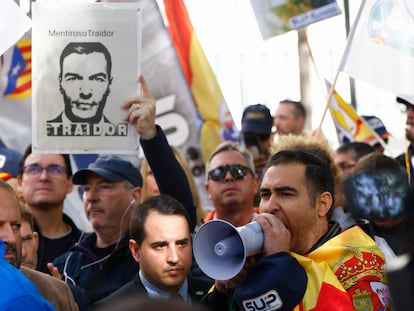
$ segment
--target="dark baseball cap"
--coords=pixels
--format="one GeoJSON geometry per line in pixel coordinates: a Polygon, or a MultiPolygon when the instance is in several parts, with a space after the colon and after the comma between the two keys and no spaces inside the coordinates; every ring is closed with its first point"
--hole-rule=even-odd
{"type": "Polygon", "coordinates": [[[414,100],[409,99],[407,95],[407,98],[400,97],[396,97],[396,101],[399,103],[406,105],[409,105],[414,106],[414,100]]]}
{"type": "Polygon", "coordinates": [[[265,105],[259,104],[251,105],[246,107],[243,113],[242,118],[242,132],[268,133],[270,133],[273,125],[273,118],[270,113],[270,111],[265,105]]]}
{"type": "Polygon", "coordinates": [[[5,173],[12,175],[12,177],[17,177],[19,173],[19,162],[22,156],[23,155],[19,152],[15,150],[7,148],[0,148],[0,172],[5,173]]]}
{"type": "Polygon", "coordinates": [[[87,177],[92,173],[94,173],[108,180],[113,181],[126,181],[130,182],[133,186],[138,187],[142,187],[142,177],[139,170],[130,162],[122,159],[120,157],[113,155],[104,155],[97,158],[96,161],[88,165],[88,168],[79,170],[73,175],[72,180],[74,184],[78,185],[82,185],[86,184],[87,177]]]}
{"type": "Polygon", "coordinates": [[[376,132],[383,140],[387,139],[391,135],[387,130],[381,119],[375,116],[362,116],[367,122],[376,132]]]}

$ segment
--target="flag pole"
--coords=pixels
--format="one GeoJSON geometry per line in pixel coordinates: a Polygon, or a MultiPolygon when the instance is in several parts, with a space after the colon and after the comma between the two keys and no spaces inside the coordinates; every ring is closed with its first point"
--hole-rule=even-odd
{"type": "Polygon", "coordinates": [[[337,70],[335,77],[328,94],[327,99],[326,105],[318,128],[320,131],[326,115],[329,108],[329,105],[332,99],[332,98],[335,88],[339,75],[340,70],[337,70]]]}
{"type": "MultiPolygon", "coordinates": [[[[333,82],[331,86],[330,87],[329,92],[327,96],[327,102],[324,110],[322,116],[321,120],[318,127],[317,126],[317,131],[319,130],[320,131],[328,110],[329,110],[330,103],[334,94],[337,81],[339,76],[341,65],[339,69],[337,71],[333,82]]],[[[385,149],[387,149],[387,146],[384,141],[368,123],[364,118],[360,117],[359,118],[363,124],[367,127],[371,129],[372,134],[382,146],[385,149]]],[[[313,64],[314,68],[319,80],[322,82],[322,79],[317,67],[316,64],[308,39],[307,34],[305,36],[305,40],[307,47],[309,51],[310,58],[313,64]]],[[[355,23],[353,28],[355,28],[356,23],[355,23]]],[[[359,20],[359,16],[358,14],[358,18],[359,20]]],[[[341,64],[343,61],[342,59],[341,64]]]]}
{"type": "MultiPolygon", "coordinates": [[[[327,98],[327,102],[323,112],[321,120],[318,127],[317,126],[317,130],[321,131],[321,128],[329,108],[329,104],[332,98],[339,75],[340,70],[338,69],[335,76],[333,83],[329,91],[327,98]]],[[[312,50],[309,43],[307,33],[305,33],[305,40],[313,66],[315,70],[317,76],[322,86],[322,79],[313,56],[312,50]]],[[[323,88],[324,91],[327,88],[323,88]]],[[[326,94],[326,91],[323,92],[326,94]]]]}

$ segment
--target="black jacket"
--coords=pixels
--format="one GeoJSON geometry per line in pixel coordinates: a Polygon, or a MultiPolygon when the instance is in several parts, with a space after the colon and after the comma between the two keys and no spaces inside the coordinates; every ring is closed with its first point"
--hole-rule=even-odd
{"type": "MultiPolygon", "coordinates": [[[[139,275],[137,274],[134,279],[126,284],[115,292],[101,300],[92,305],[91,309],[92,311],[107,310],[116,310],[118,306],[124,302],[139,301],[143,296],[147,296],[147,292],[145,288],[141,282],[139,275]]],[[[208,291],[212,287],[212,282],[207,281],[203,279],[189,276],[187,279],[188,281],[188,289],[193,305],[197,305],[200,300],[208,291]]]]}

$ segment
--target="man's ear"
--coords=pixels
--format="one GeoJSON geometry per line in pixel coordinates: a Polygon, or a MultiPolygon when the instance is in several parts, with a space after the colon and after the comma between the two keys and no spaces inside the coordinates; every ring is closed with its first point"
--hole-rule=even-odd
{"type": "Polygon", "coordinates": [[[140,248],[136,241],[132,239],[130,239],[129,242],[129,248],[132,255],[136,262],[139,263],[140,261],[140,248]]]}
{"type": "Polygon", "coordinates": [[[209,185],[206,181],[205,185],[204,185],[209,199],[211,200],[212,198],[209,192],[209,185]]]}
{"type": "Polygon", "coordinates": [[[331,207],[333,202],[333,198],[330,192],[323,192],[317,197],[316,208],[317,212],[320,217],[325,217],[328,213],[331,207]]]}
{"type": "Polygon", "coordinates": [[[36,246],[36,251],[37,251],[39,244],[39,236],[38,232],[34,231],[33,232],[33,238],[35,242],[36,246]]]}

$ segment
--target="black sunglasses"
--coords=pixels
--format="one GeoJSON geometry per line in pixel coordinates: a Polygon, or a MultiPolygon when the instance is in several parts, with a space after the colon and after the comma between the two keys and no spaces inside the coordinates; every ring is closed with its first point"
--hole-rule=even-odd
{"type": "Polygon", "coordinates": [[[237,164],[232,165],[220,166],[212,170],[208,173],[208,178],[211,179],[216,182],[224,180],[225,177],[228,171],[231,175],[235,180],[240,180],[246,177],[249,171],[250,172],[254,175],[252,171],[248,167],[237,164]]]}

